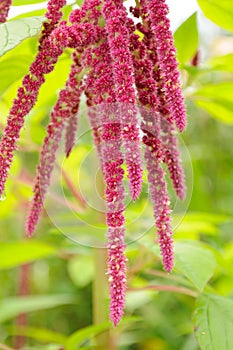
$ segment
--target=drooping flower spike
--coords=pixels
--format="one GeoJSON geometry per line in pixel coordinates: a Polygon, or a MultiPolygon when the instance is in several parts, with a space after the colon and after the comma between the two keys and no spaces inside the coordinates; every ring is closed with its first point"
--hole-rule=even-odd
{"type": "MultiPolygon", "coordinates": [[[[145,28],[143,28],[140,23],[137,28],[142,31],[144,35],[142,42],[147,47],[148,55],[153,67],[152,74],[153,78],[156,82],[157,86],[157,111],[160,115],[161,138],[160,142],[162,142],[164,150],[163,162],[167,165],[174,188],[178,197],[182,200],[184,199],[186,190],[183,169],[181,165],[180,155],[178,147],[177,134],[174,118],[174,110],[170,110],[168,106],[167,95],[164,91],[164,77],[157,51],[156,37],[153,33],[151,22],[147,15],[145,17],[145,2],[142,0],[142,7],[140,11],[142,15],[145,26],[145,28]]],[[[182,123],[186,124],[184,111],[183,98],[179,90],[180,95],[179,100],[181,104],[181,111],[183,111],[182,123]]],[[[179,72],[175,68],[177,80],[179,77],[179,72]]],[[[177,65],[174,57],[173,63],[176,67],[177,65]]],[[[171,94],[170,98],[172,98],[171,94]]]]}
{"type": "MultiPolygon", "coordinates": [[[[110,304],[110,319],[115,326],[123,316],[126,286],[125,227],[124,205],[125,193],[123,181],[126,176],[122,165],[126,165],[131,197],[135,201],[140,194],[142,183],[142,171],[141,148],[143,146],[150,193],[154,211],[155,223],[163,264],[166,271],[171,272],[174,260],[169,198],[167,190],[166,173],[162,165],[166,164],[174,188],[178,197],[183,200],[185,194],[184,175],[179,155],[176,126],[181,132],[186,124],[185,109],[182,95],[173,39],[170,29],[170,23],[167,17],[168,8],[164,0],[139,0],[136,7],[130,9],[137,21],[130,19],[122,0],[84,0],[83,5],[70,13],[69,22],[62,21],[62,9],[66,0],[50,0],[47,7],[46,18],[39,40],[38,52],[25,77],[13,103],[0,144],[0,195],[3,193],[9,170],[25,118],[36,102],[40,87],[45,82],[45,75],[52,71],[59,57],[66,48],[73,49],[70,73],[64,88],[60,92],[56,103],[51,113],[46,136],[43,144],[34,187],[34,195],[31,205],[26,227],[28,235],[32,235],[38,221],[49,184],[59,144],[64,132],[66,138],[65,149],[66,157],[70,154],[74,145],[76,132],[78,125],[78,112],[81,95],[83,91],[86,97],[87,111],[105,184],[107,236],[109,286],[111,299],[110,304]]],[[[5,22],[11,1],[2,1],[0,5],[0,22],[5,22]]]]}
{"type": "Polygon", "coordinates": [[[128,168],[131,196],[135,202],[141,191],[142,177],[142,169],[139,145],[139,134],[137,118],[136,97],[134,86],[135,82],[133,74],[133,64],[129,46],[129,34],[126,24],[128,19],[126,10],[121,0],[114,1],[112,0],[103,1],[102,13],[106,22],[106,28],[110,52],[113,62],[113,74],[114,78],[117,102],[120,102],[120,115],[122,126],[122,133],[125,152],[126,163],[128,168]]]}
{"type": "Polygon", "coordinates": [[[170,28],[170,22],[167,16],[169,11],[168,7],[165,0],[142,0],[142,5],[144,5],[145,12],[150,15],[148,23],[150,27],[151,32],[156,43],[156,50],[161,70],[162,88],[164,89],[164,93],[170,115],[175,122],[180,131],[183,131],[186,125],[186,113],[180,83],[180,78],[176,57],[176,50],[174,44],[174,40],[170,28]]]}
{"type": "Polygon", "coordinates": [[[116,92],[114,88],[113,62],[109,50],[109,45],[107,39],[106,35],[102,43],[96,48],[94,48],[92,53],[95,58],[89,61],[90,55],[89,51],[84,63],[92,68],[86,83],[86,94],[88,98],[90,123],[93,129],[95,142],[97,149],[106,187],[105,191],[108,231],[107,235],[108,241],[107,245],[108,249],[108,272],[111,298],[110,305],[110,317],[114,325],[118,323],[122,316],[124,307],[126,283],[126,259],[124,253],[126,247],[124,240],[125,229],[124,226],[125,221],[124,214],[124,190],[123,183],[124,171],[121,167],[124,161],[124,156],[121,150],[122,142],[122,127],[118,115],[121,105],[116,102],[116,92]],[[102,96],[106,96],[104,102],[102,96]],[[92,79],[96,76],[98,78],[92,79]]]}
{"type": "Polygon", "coordinates": [[[72,118],[74,110],[78,111],[79,104],[82,91],[82,81],[78,81],[78,76],[82,69],[79,63],[77,55],[74,55],[73,60],[74,62],[71,67],[71,71],[68,80],[67,80],[65,89],[60,91],[58,100],[51,114],[51,120],[47,128],[47,135],[44,141],[41,153],[40,162],[38,167],[36,180],[33,191],[34,195],[31,206],[28,219],[27,218],[26,230],[29,236],[33,233],[40,216],[43,205],[45,195],[50,182],[51,175],[55,162],[56,157],[55,156],[61,140],[63,129],[69,118],[72,118]]]}

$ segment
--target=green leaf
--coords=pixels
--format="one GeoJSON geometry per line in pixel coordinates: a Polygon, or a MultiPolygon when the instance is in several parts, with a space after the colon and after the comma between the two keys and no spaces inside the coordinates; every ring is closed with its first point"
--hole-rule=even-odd
{"type": "Polygon", "coordinates": [[[94,266],[91,257],[83,255],[81,257],[81,255],[69,261],[68,266],[68,271],[71,278],[75,285],[79,287],[83,287],[90,283],[92,281],[94,273],[94,266]],[[85,271],[85,273],[82,272],[85,271]]]}
{"type": "Polygon", "coordinates": [[[81,344],[86,341],[92,338],[98,334],[108,330],[111,326],[110,322],[106,322],[106,323],[95,325],[89,326],[80,330],[79,330],[71,335],[68,339],[65,348],[67,350],[74,350],[79,349],[81,344]]]}
{"type": "Polygon", "coordinates": [[[67,337],[61,333],[55,332],[45,328],[38,328],[27,326],[24,326],[20,327],[13,327],[13,329],[10,329],[9,334],[12,335],[18,335],[35,339],[38,341],[46,343],[52,342],[57,343],[64,345],[67,340],[67,337]]]}
{"type": "Polygon", "coordinates": [[[41,9],[28,12],[25,12],[18,15],[12,18],[10,21],[23,18],[32,17],[37,17],[44,16],[46,8],[46,5],[44,9],[41,9]]]}
{"type": "Polygon", "coordinates": [[[232,102],[233,84],[233,82],[229,81],[225,82],[223,82],[215,84],[209,85],[207,85],[201,88],[195,92],[195,96],[199,96],[213,99],[218,100],[224,99],[225,101],[232,102]]]}
{"type": "Polygon", "coordinates": [[[29,66],[31,62],[31,56],[22,55],[18,55],[16,61],[16,57],[14,57],[8,58],[2,61],[0,65],[0,82],[1,80],[0,89],[0,94],[2,95],[14,82],[22,77],[26,74],[29,69],[29,66]]]}
{"type": "Polygon", "coordinates": [[[187,279],[191,281],[196,288],[200,291],[202,291],[208,281],[212,276],[215,270],[216,264],[215,258],[213,253],[209,250],[200,245],[195,242],[192,243],[188,242],[177,242],[175,245],[175,265],[176,269],[180,271],[187,279]]]}
{"type": "Polygon", "coordinates": [[[195,13],[187,19],[176,31],[174,34],[174,38],[175,44],[177,51],[177,56],[179,63],[184,64],[192,58],[193,58],[198,48],[198,37],[197,22],[196,13],[195,13]],[[187,32],[188,34],[188,40],[187,37],[187,32]]]}
{"type": "Polygon", "coordinates": [[[194,234],[197,238],[200,234],[215,235],[219,232],[218,229],[217,224],[223,223],[229,221],[230,217],[226,215],[220,214],[213,214],[205,212],[191,212],[186,214],[183,220],[180,215],[173,215],[173,224],[176,229],[176,237],[181,236],[184,234],[189,235],[194,234]]]}
{"type": "Polygon", "coordinates": [[[13,0],[12,4],[13,6],[17,6],[26,5],[40,3],[45,1],[43,0],[13,0]]]}
{"type": "MultiPolygon", "coordinates": [[[[94,337],[100,333],[104,332],[112,328],[113,327],[111,323],[110,322],[106,322],[101,324],[96,325],[92,325],[81,329],[72,334],[71,334],[66,343],[65,350],[77,350],[81,348],[82,349],[92,349],[95,347],[91,346],[90,348],[89,344],[81,345],[85,342],[86,342],[94,337]]],[[[131,317],[125,317],[123,318],[118,326],[118,329],[124,329],[125,326],[129,326],[131,323],[142,322],[142,318],[133,316],[131,317]]]]}
{"type": "Polygon", "coordinates": [[[224,101],[218,102],[206,101],[196,100],[195,102],[196,106],[204,110],[210,114],[213,117],[221,121],[222,122],[232,124],[233,122],[233,107],[228,104],[225,104],[224,101]]]}
{"type": "Polygon", "coordinates": [[[22,313],[26,313],[45,309],[52,308],[62,305],[71,304],[75,301],[73,297],[68,295],[41,295],[37,296],[15,297],[5,298],[0,304],[0,322],[3,322],[12,318],[13,318],[22,313]]]}
{"type": "Polygon", "coordinates": [[[224,122],[229,123],[233,123],[233,103],[232,99],[233,93],[233,82],[225,82],[216,84],[207,85],[196,91],[193,96],[195,104],[206,111],[214,117],[224,122]]]}
{"type": "Polygon", "coordinates": [[[0,39],[1,37],[0,46],[0,57],[8,51],[12,49],[25,39],[37,35],[40,30],[42,24],[44,20],[44,17],[30,17],[28,18],[20,19],[6,23],[0,24],[0,39]]]}
{"type": "Polygon", "coordinates": [[[233,72],[233,63],[232,65],[233,59],[233,53],[231,53],[226,55],[214,57],[210,60],[209,64],[211,65],[213,69],[218,70],[233,72]]]}
{"type": "Polygon", "coordinates": [[[199,5],[203,12],[205,16],[218,25],[223,28],[230,31],[233,31],[233,1],[231,0],[197,0],[199,5]]]}
{"type": "Polygon", "coordinates": [[[209,294],[207,294],[199,297],[196,302],[196,306],[193,317],[194,323],[194,328],[196,335],[198,341],[202,350],[228,350],[233,349],[233,300],[231,299],[209,294]]]}
{"type": "Polygon", "coordinates": [[[85,0],[76,0],[76,3],[81,7],[84,1],[85,0]]]}
{"type": "Polygon", "coordinates": [[[21,264],[29,262],[33,260],[40,259],[55,253],[56,252],[56,248],[42,242],[34,240],[29,241],[11,242],[2,242],[0,246],[0,257],[1,255],[0,264],[0,269],[5,269],[14,267],[21,264]]]}

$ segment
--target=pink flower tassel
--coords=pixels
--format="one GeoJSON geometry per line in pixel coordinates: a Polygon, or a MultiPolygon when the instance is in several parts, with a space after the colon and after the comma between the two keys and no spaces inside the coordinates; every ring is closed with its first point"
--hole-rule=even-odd
{"type": "Polygon", "coordinates": [[[160,67],[161,68],[163,85],[165,96],[170,114],[181,132],[186,126],[186,112],[184,104],[184,100],[182,95],[178,65],[176,58],[176,51],[172,34],[170,30],[170,22],[167,16],[168,12],[168,7],[165,2],[165,0],[145,0],[146,6],[148,10],[150,20],[151,30],[155,34],[154,36],[156,44],[156,48],[160,67]]]}
{"type": "Polygon", "coordinates": [[[106,198],[108,231],[107,235],[108,241],[107,245],[108,249],[108,271],[110,287],[110,318],[115,327],[122,318],[125,301],[126,277],[126,260],[124,252],[126,247],[124,241],[125,230],[124,225],[125,221],[124,214],[124,192],[123,181],[124,171],[121,167],[123,163],[123,155],[121,151],[121,127],[120,123],[106,123],[104,116],[113,115],[117,116],[117,109],[113,111],[111,105],[109,105],[110,110],[109,111],[106,104],[106,108],[104,111],[102,132],[101,136],[102,140],[102,149],[103,169],[106,186],[105,194],[106,198]]]}
{"type": "Polygon", "coordinates": [[[113,63],[113,72],[115,84],[117,102],[119,102],[119,109],[123,132],[122,132],[125,151],[125,155],[128,172],[130,192],[134,202],[141,192],[142,178],[142,169],[140,149],[139,133],[137,117],[136,100],[134,88],[135,82],[133,76],[133,65],[129,47],[129,36],[127,28],[125,24],[127,21],[127,14],[122,1],[116,1],[108,0],[103,2],[102,12],[106,22],[106,26],[110,51],[113,63]]]}
{"type": "Polygon", "coordinates": [[[126,247],[124,243],[124,239],[125,231],[123,227],[119,228],[109,228],[107,238],[108,236],[108,272],[110,287],[110,294],[111,298],[110,307],[110,318],[115,327],[121,319],[123,315],[125,302],[126,278],[126,258],[124,254],[126,247]]]}
{"type": "Polygon", "coordinates": [[[28,235],[31,236],[34,231],[42,210],[44,200],[50,181],[51,174],[55,163],[55,155],[59,145],[62,136],[62,132],[65,124],[73,113],[73,109],[79,105],[80,97],[82,90],[82,83],[77,80],[78,75],[83,68],[77,64],[78,61],[75,57],[75,62],[72,66],[69,78],[66,84],[66,88],[60,91],[58,100],[51,114],[51,120],[47,129],[47,135],[44,141],[37,173],[36,181],[34,187],[34,195],[26,225],[26,230],[28,235]]]}
{"type": "Polygon", "coordinates": [[[1,0],[0,5],[0,23],[5,23],[7,19],[8,14],[12,1],[10,0],[1,0]]]}
{"type": "Polygon", "coordinates": [[[44,83],[44,75],[47,74],[53,70],[59,56],[62,54],[64,47],[68,46],[69,40],[67,29],[64,24],[54,30],[50,37],[44,41],[44,48],[37,55],[30,68],[30,74],[25,76],[22,85],[18,90],[17,98],[14,101],[11,109],[0,145],[0,196],[2,195],[10,166],[13,158],[13,153],[17,146],[16,145],[20,135],[20,131],[24,124],[24,118],[31,110],[36,102],[40,86],[44,83]]]}
{"type": "Polygon", "coordinates": [[[65,142],[65,151],[66,157],[70,157],[69,156],[75,144],[76,140],[76,135],[78,127],[78,111],[79,103],[76,107],[75,105],[72,111],[71,110],[72,115],[69,120],[68,124],[66,125],[65,142]]]}
{"type": "Polygon", "coordinates": [[[165,152],[163,161],[167,165],[171,180],[172,180],[173,186],[179,199],[183,200],[185,198],[186,190],[184,172],[183,168],[181,164],[179,148],[178,147],[177,132],[175,126],[167,121],[166,117],[161,118],[161,129],[163,133],[162,137],[163,147],[165,148],[165,152]]]}
{"type": "Polygon", "coordinates": [[[43,45],[44,39],[47,38],[54,29],[59,22],[61,20],[62,16],[61,8],[65,5],[66,5],[66,0],[49,0],[48,4],[47,5],[47,11],[45,15],[45,17],[49,20],[43,24],[43,29],[41,35],[39,39],[40,47],[39,45],[39,50],[42,49],[43,45]]]}
{"type": "Polygon", "coordinates": [[[162,257],[163,264],[164,268],[167,272],[171,272],[173,267],[173,262],[174,258],[173,253],[173,243],[171,227],[170,222],[170,215],[171,211],[169,207],[170,202],[168,197],[165,179],[165,173],[160,164],[159,160],[156,155],[156,152],[151,151],[147,146],[145,153],[145,157],[147,164],[148,176],[148,180],[150,185],[150,189],[151,199],[153,203],[154,207],[154,214],[156,222],[157,234],[159,238],[160,250],[162,257]]]}

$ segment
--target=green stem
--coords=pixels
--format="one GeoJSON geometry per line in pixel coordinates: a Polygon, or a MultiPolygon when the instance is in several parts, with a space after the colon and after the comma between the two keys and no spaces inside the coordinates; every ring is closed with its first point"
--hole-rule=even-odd
{"type": "Polygon", "coordinates": [[[130,288],[129,287],[128,292],[134,291],[132,292],[138,291],[149,290],[166,291],[171,292],[175,292],[191,296],[195,298],[198,296],[198,293],[194,291],[184,287],[181,287],[169,285],[150,285],[148,286],[147,286],[139,288],[130,288]]]}
{"type": "MultiPolygon", "coordinates": [[[[95,276],[93,284],[93,322],[95,325],[107,322],[109,318],[108,315],[108,302],[107,298],[108,292],[108,288],[106,274],[106,262],[107,258],[106,249],[100,248],[94,248],[94,258],[95,272],[95,276]]],[[[97,336],[96,337],[96,349],[100,350],[103,349],[108,349],[107,345],[109,342],[109,331],[106,331],[97,336]]]]}
{"type": "MultiPolygon", "coordinates": [[[[97,325],[98,324],[105,323],[109,321],[109,293],[107,271],[107,258],[108,253],[106,248],[93,248],[93,256],[94,260],[95,272],[93,284],[93,324],[97,325]]],[[[104,332],[100,334],[95,337],[95,349],[100,350],[115,350],[117,349],[113,332],[110,328],[109,330],[104,332]]],[[[103,203],[102,200],[104,196],[105,187],[104,186],[102,174],[100,172],[96,178],[96,189],[101,200],[99,204],[100,204],[100,209],[103,203]]],[[[105,217],[104,212],[105,208],[102,208],[98,214],[98,218],[100,222],[105,222],[105,217]]]]}

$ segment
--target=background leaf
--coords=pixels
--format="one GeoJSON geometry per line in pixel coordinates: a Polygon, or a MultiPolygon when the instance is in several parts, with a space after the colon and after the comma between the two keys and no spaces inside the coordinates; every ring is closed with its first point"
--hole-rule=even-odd
{"type": "Polygon", "coordinates": [[[213,274],[216,266],[215,258],[212,252],[204,247],[200,246],[195,243],[193,244],[189,242],[177,242],[175,246],[175,256],[176,254],[175,260],[176,262],[175,267],[187,277],[199,291],[202,291],[206,284],[213,274]],[[203,266],[206,268],[201,268],[203,266]]]}
{"type": "Polygon", "coordinates": [[[25,74],[26,74],[29,69],[29,66],[31,62],[31,56],[21,55],[19,55],[16,61],[15,57],[8,58],[5,60],[1,62],[0,69],[0,82],[1,80],[0,89],[0,94],[3,94],[15,81],[19,79],[25,74]],[[11,68],[9,71],[9,64],[11,68]]]}
{"type": "Polygon", "coordinates": [[[74,333],[68,338],[65,349],[68,350],[75,350],[80,348],[80,346],[83,342],[88,340],[92,338],[96,335],[109,329],[111,326],[110,322],[106,322],[106,323],[90,326],[87,327],[77,331],[77,332],[74,333]]]}
{"type": "Polygon", "coordinates": [[[233,63],[232,65],[233,59],[233,53],[231,53],[226,55],[213,57],[209,62],[213,69],[217,70],[221,70],[226,71],[233,72],[233,63]]]}
{"type": "Polygon", "coordinates": [[[39,241],[31,240],[32,241],[8,242],[2,242],[0,245],[0,257],[1,255],[0,264],[0,269],[4,269],[9,268],[34,260],[39,259],[44,257],[55,253],[56,250],[57,249],[43,242],[39,241]]]}
{"type": "Polygon", "coordinates": [[[66,295],[61,295],[43,295],[37,296],[15,297],[5,298],[0,304],[0,322],[3,322],[9,319],[13,318],[22,313],[26,313],[39,310],[57,307],[58,306],[73,303],[74,300],[72,296],[66,295]]]}
{"type": "Polygon", "coordinates": [[[93,262],[92,257],[83,255],[78,255],[80,256],[76,257],[69,261],[68,266],[68,271],[71,278],[75,285],[82,288],[91,282],[93,278],[94,272],[94,266],[93,262]],[[82,272],[85,271],[85,273],[82,272]]]}
{"type": "Polygon", "coordinates": [[[43,20],[44,22],[44,17],[28,17],[30,18],[17,19],[17,20],[1,24],[0,25],[0,39],[1,37],[0,46],[0,57],[8,51],[12,49],[25,39],[37,35],[40,30],[43,20]]]}
{"type": "Polygon", "coordinates": [[[58,343],[64,345],[67,339],[68,338],[64,335],[60,333],[55,332],[45,328],[38,328],[27,326],[21,326],[17,327],[14,327],[9,333],[12,335],[18,335],[32,338],[45,343],[50,342],[58,343]]]}
{"type": "Polygon", "coordinates": [[[216,0],[197,0],[199,5],[203,12],[205,16],[218,25],[223,28],[230,31],[233,31],[233,4],[232,0],[220,0],[222,1],[216,0]]]}
{"type": "Polygon", "coordinates": [[[177,56],[179,63],[183,64],[190,60],[192,58],[193,58],[198,48],[198,37],[197,22],[196,13],[195,13],[191,16],[184,22],[182,24],[176,31],[174,34],[175,45],[177,50],[177,56]],[[188,39],[187,36],[187,32],[188,34],[188,39]]]}
{"type": "Polygon", "coordinates": [[[207,294],[199,297],[197,300],[193,318],[194,322],[196,337],[199,343],[202,350],[220,350],[228,350],[233,349],[233,300],[221,297],[216,295],[207,294]]]}
{"type": "Polygon", "coordinates": [[[207,85],[196,91],[193,96],[195,104],[209,113],[214,117],[224,122],[229,123],[233,123],[233,104],[232,100],[233,92],[233,82],[222,82],[217,84],[207,85]]]}
{"type": "Polygon", "coordinates": [[[17,6],[26,5],[40,3],[45,1],[43,0],[13,0],[12,4],[13,6],[17,6]]]}

